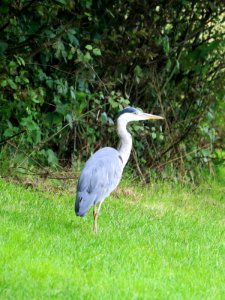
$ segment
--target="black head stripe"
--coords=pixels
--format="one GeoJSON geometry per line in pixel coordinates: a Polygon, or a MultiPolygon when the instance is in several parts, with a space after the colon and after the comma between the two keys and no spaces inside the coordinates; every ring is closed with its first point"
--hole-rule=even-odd
{"type": "Polygon", "coordinates": [[[122,114],[127,113],[135,113],[137,110],[135,108],[131,107],[126,107],[126,108],[119,112],[117,116],[118,119],[122,114]]]}

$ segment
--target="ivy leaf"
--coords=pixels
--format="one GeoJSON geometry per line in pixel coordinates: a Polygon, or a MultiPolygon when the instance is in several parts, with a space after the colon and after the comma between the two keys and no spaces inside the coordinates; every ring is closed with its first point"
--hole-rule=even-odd
{"type": "Polygon", "coordinates": [[[83,56],[83,61],[85,62],[89,62],[92,58],[89,51],[83,56]]]}
{"type": "Polygon", "coordinates": [[[3,80],[0,85],[2,87],[6,87],[7,85],[7,80],[3,80]]]}
{"type": "Polygon", "coordinates": [[[156,139],[157,136],[155,132],[152,132],[151,135],[153,139],[156,139]]]}
{"type": "Polygon", "coordinates": [[[15,90],[17,89],[17,85],[15,83],[12,79],[8,79],[8,83],[11,88],[15,90]]]}
{"type": "Polygon", "coordinates": [[[106,124],[108,120],[108,116],[107,116],[106,112],[103,112],[101,115],[101,120],[103,124],[106,124]]]}
{"type": "Polygon", "coordinates": [[[93,49],[92,45],[87,45],[84,47],[88,50],[92,50],[93,49]]]}
{"type": "Polygon", "coordinates": [[[143,75],[143,73],[141,68],[138,64],[134,69],[134,75],[138,77],[139,78],[141,78],[143,75]]]}
{"type": "Polygon", "coordinates": [[[98,48],[94,48],[93,50],[93,54],[96,56],[101,56],[101,50],[98,48]]]}

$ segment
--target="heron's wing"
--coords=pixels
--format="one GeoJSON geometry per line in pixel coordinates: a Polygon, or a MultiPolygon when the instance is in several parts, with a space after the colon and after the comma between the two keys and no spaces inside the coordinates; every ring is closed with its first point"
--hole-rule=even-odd
{"type": "Polygon", "coordinates": [[[87,162],[81,174],[78,184],[77,191],[80,193],[88,193],[93,199],[93,204],[103,199],[109,195],[117,186],[120,181],[122,174],[123,168],[123,164],[120,156],[119,155],[118,151],[112,148],[106,147],[96,152],[87,162]]]}
{"type": "Polygon", "coordinates": [[[88,160],[81,174],[78,185],[78,190],[81,191],[85,190],[90,194],[94,193],[103,194],[109,194],[118,184],[121,178],[122,173],[123,169],[123,165],[118,153],[115,149],[107,147],[99,150],[88,160]]]}

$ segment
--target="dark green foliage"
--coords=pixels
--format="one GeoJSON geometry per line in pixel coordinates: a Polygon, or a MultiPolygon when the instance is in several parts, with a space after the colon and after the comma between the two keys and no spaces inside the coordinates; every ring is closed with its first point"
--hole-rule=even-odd
{"type": "MultiPolygon", "coordinates": [[[[176,169],[183,175],[192,176],[191,169],[197,163],[208,164],[211,157],[215,158],[214,148],[220,149],[224,141],[224,86],[225,10],[222,1],[91,1],[72,1],[68,0],[52,1],[8,1],[4,0],[0,8],[1,19],[0,24],[0,123],[1,145],[8,154],[16,156],[20,155],[26,161],[44,164],[57,165],[59,159],[66,164],[86,159],[91,152],[104,145],[116,145],[117,141],[113,125],[113,120],[118,111],[129,104],[143,109],[147,111],[165,116],[166,121],[147,125],[135,124],[132,128],[138,138],[134,139],[136,152],[132,160],[135,167],[138,155],[140,166],[139,171],[147,175],[149,166],[161,172],[168,178],[176,169]]],[[[217,150],[217,162],[225,155],[217,150]]]]}

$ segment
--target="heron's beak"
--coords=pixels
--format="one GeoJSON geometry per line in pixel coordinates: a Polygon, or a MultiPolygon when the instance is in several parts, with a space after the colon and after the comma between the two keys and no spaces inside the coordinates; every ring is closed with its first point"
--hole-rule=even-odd
{"type": "Polygon", "coordinates": [[[165,119],[163,117],[151,114],[144,113],[142,114],[143,118],[147,120],[148,119],[152,119],[156,120],[161,119],[165,119]]]}

